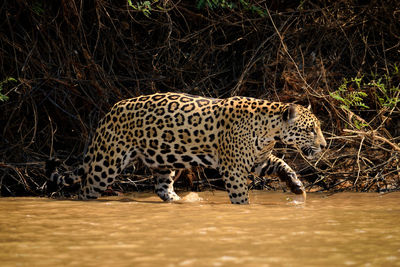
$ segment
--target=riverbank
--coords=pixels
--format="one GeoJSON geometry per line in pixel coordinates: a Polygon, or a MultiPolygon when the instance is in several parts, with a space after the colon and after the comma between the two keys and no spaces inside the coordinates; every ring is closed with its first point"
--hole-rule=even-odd
{"type": "MultiPolygon", "coordinates": [[[[98,122],[116,101],[135,96],[157,92],[176,91],[219,98],[240,95],[312,106],[313,111],[322,122],[322,128],[328,142],[328,149],[314,160],[308,161],[291,148],[278,147],[275,154],[293,166],[309,191],[383,191],[400,189],[400,71],[400,7],[389,1],[361,5],[358,1],[326,1],[322,3],[273,1],[230,2],[226,1],[121,1],[98,0],[83,4],[79,1],[64,1],[61,5],[50,2],[5,1],[0,10],[0,16],[6,18],[0,26],[0,128],[0,196],[47,195],[59,189],[49,187],[44,171],[44,162],[49,158],[59,158],[68,166],[77,166],[82,160],[85,149],[98,122]]],[[[182,188],[200,190],[221,186],[214,171],[195,170],[182,175],[182,188]]],[[[115,190],[139,190],[142,183],[145,188],[151,187],[149,171],[139,162],[124,173],[125,180],[116,185],[115,190]]],[[[274,177],[255,179],[254,186],[259,189],[282,190],[274,177]]]]}

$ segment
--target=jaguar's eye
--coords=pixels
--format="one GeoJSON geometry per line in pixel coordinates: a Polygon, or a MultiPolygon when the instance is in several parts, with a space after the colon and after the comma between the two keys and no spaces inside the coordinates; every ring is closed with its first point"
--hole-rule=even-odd
{"type": "Polygon", "coordinates": [[[309,133],[316,134],[315,128],[309,128],[307,129],[307,133],[311,134],[309,133]]]}

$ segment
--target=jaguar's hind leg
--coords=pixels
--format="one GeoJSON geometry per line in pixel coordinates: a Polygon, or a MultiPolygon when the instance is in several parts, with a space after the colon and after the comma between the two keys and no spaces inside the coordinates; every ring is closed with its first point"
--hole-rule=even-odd
{"type": "Polygon", "coordinates": [[[119,172],[117,172],[115,168],[108,168],[101,171],[95,171],[88,174],[86,178],[83,182],[79,195],[79,199],[84,200],[91,199],[95,199],[99,197],[107,188],[110,185],[114,182],[115,178],[119,172]]]}
{"type": "Polygon", "coordinates": [[[180,200],[180,198],[174,191],[173,185],[175,176],[176,176],[176,171],[172,170],[173,171],[166,169],[153,169],[153,173],[156,185],[155,186],[155,191],[160,198],[165,201],[173,201],[180,200]]]}
{"type": "Polygon", "coordinates": [[[129,162],[135,158],[136,154],[135,152],[116,154],[117,153],[103,154],[98,153],[96,157],[89,160],[88,165],[88,173],[84,177],[79,195],[79,199],[85,200],[88,199],[95,199],[100,196],[102,192],[106,190],[108,186],[114,183],[115,179],[127,165],[129,162]]]}

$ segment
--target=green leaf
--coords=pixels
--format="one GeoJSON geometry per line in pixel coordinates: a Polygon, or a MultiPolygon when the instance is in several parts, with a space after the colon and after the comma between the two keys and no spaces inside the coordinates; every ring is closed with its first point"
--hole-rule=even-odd
{"type": "Polygon", "coordinates": [[[345,102],[345,100],[336,92],[332,92],[331,91],[330,96],[336,100],[343,102],[345,102]]]}
{"type": "Polygon", "coordinates": [[[1,82],[0,83],[0,101],[4,102],[10,99],[9,98],[9,97],[1,93],[1,92],[3,89],[3,84],[5,84],[9,82],[17,82],[17,80],[15,78],[9,77],[7,78],[1,82]]]}

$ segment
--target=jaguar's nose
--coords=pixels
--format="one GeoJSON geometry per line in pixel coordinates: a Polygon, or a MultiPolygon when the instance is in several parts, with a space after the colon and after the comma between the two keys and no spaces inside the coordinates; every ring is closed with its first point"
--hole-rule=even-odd
{"type": "Polygon", "coordinates": [[[325,140],[325,138],[320,144],[320,148],[322,149],[326,148],[327,144],[325,140]]]}

